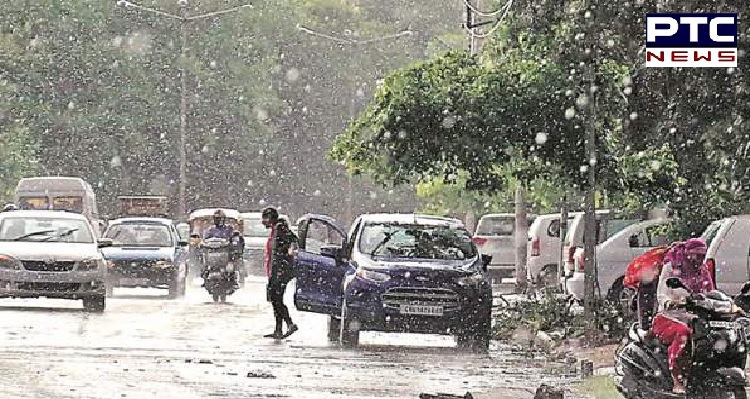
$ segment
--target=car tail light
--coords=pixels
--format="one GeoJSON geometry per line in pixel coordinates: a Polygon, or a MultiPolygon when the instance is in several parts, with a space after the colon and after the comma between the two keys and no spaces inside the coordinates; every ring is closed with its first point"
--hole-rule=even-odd
{"type": "Polygon", "coordinates": [[[715,287],[717,283],[716,280],[716,263],[714,259],[708,258],[705,262],[707,268],[709,272],[712,277],[715,287]]]}
{"type": "Polygon", "coordinates": [[[574,259],[576,248],[577,247],[571,246],[573,247],[568,247],[568,263],[574,263],[574,259]]]}
{"type": "Polygon", "coordinates": [[[582,251],[581,250],[579,257],[579,262],[578,271],[583,272],[585,269],[585,253],[582,251]]]}
{"type": "Polygon", "coordinates": [[[482,246],[488,241],[487,238],[481,237],[474,237],[473,239],[476,245],[478,246],[482,246]]]}
{"type": "Polygon", "coordinates": [[[531,256],[540,256],[541,254],[541,246],[540,239],[541,238],[537,237],[532,240],[531,247],[531,256]]]}

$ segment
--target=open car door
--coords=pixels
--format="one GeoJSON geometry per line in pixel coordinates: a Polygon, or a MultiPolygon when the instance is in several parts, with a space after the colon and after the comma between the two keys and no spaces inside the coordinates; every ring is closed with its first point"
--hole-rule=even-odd
{"type": "Polygon", "coordinates": [[[342,229],[338,227],[332,218],[321,215],[305,215],[298,221],[299,243],[299,249],[294,264],[297,280],[294,298],[295,305],[298,310],[319,313],[323,313],[335,315],[340,313],[343,290],[343,280],[350,266],[349,260],[344,258],[345,239],[346,235],[342,229]]]}

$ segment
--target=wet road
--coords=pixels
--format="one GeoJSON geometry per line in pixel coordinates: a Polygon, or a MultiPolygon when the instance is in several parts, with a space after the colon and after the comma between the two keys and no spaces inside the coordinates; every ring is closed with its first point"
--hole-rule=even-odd
{"type": "Polygon", "coordinates": [[[546,374],[560,365],[542,360],[534,361],[494,345],[490,355],[466,354],[453,349],[454,341],[449,337],[362,333],[362,347],[354,350],[340,348],[326,340],[326,318],[322,315],[294,312],[292,316],[302,329],[286,341],[278,342],[261,337],[273,329],[273,321],[262,283],[257,279],[230,298],[232,304],[222,305],[211,304],[207,295],[200,287],[191,287],[184,299],[168,301],[159,290],[115,290],[115,298],[109,299],[107,312],[100,315],[83,313],[80,302],[52,300],[0,300],[0,384],[3,398],[224,398],[417,398],[420,392],[473,393],[495,391],[502,387],[535,388],[543,380],[557,380],[546,374]]]}

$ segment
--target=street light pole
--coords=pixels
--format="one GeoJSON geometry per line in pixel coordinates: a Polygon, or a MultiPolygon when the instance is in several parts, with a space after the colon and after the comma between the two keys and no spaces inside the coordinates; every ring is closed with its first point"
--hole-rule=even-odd
{"type": "Polygon", "coordinates": [[[212,12],[200,15],[190,16],[187,15],[188,0],[178,0],[180,11],[179,15],[173,14],[159,10],[139,5],[128,0],[118,0],[117,5],[121,7],[132,8],[147,12],[164,17],[178,20],[180,24],[180,54],[179,65],[180,83],[179,148],[179,171],[178,194],[178,218],[186,217],[187,158],[187,100],[188,94],[187,89],[186,72],[187,26],[189,22],[216,17],[226,14],[235,12],[245,8],[251,8],[252,4],[246,4],[231,8],[212,12]]]}

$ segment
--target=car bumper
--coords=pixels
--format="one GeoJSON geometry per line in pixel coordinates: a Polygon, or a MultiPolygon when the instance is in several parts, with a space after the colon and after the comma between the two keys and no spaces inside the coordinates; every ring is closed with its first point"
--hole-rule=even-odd
{"type": "Polygon", "coordinates": [[[105,289],[106,272],[100,271],[44,272],[1,270],[0,275],[0,296],[30,297],[43,296],[53,298],[64,298],[75,299],[95,295],[104,295],[105,289]]]}
{"type": "Polygon", "coordinates": [[[393,294],[394,290],[402,287],[374,288],[374,284],[355,280],[347,289],[345,297],[348,312],[360,322],[360,330],[415,333],[442,334],[455,334],[461,330],[485,322],[489,323],[492,301],[492,292],[489,283],[474,288],[425,286],[419,287],[409,286],[410,289],[423,289],[426,295],[420,297],[404,298],[393,294]],[[402,313],[402,306],[442,306],[443,314],[428,315],[408,314],[402,313]],[[456,294],[454,298],[448,299],[450,291],[456,294]]]}
{"type": "Polygon", "coordinates": [[[566,292],[571,295],[574,299],[579,300],[583,300],[585,295],[585,280],[584,273],[579,272],[575,272],[572,277],[565,278],[564,280],[565,282],[566,292]]]}

